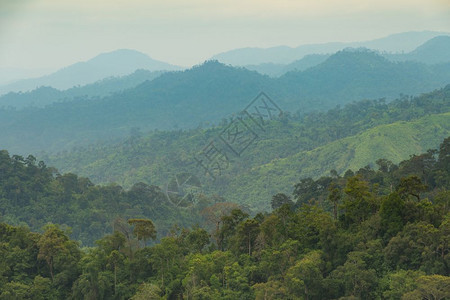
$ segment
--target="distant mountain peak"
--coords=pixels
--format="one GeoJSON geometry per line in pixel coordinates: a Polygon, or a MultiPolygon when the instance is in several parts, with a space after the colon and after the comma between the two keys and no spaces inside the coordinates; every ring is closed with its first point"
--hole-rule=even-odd
{"type": "Polygon", "coordinates": [[[146,54],[136,50],[132,49],[119,49],[108,52],[101,53],[94,57],[88,60],[87,62],[101,59],[122,58],[126,57],[130,58],[141,59],[149,59],[153,60],[151,57],[146,54]]]}
{"type": "Polygon", "coordinates": [[[334,64],[339,63],[347,65],[355,65],[357,64],[361,65],[368,64],[373,65],[374,63],[379,64],[385,64],[390,62],[378,53],[378,52],[370,49],[364,48],[347,48],[337,52],[329,57],[323,64],[334,64]]]}
{"type": "Polygon", "coordinates": [[[139,69],[143,69],[151,71],[165,71],[180,70],[181,67],[153,59],[146,54],[133,49],[120,49],[109,52],[102,53],[86,61],[76,63],[65,67],[49,75],[33,79],[21,80],[9,85],[1,87],[0,94],[12,91],[24,91],[31,90],[43,85],[50,86],[59,89],[68,89],[77,85],[83,85],[92,83],[102,79],[114,76],[122,76],[130,74],[139,69]]]}
{"type": "Polygon", "coordinates": [[[441,35],[443,36],[438,36],[431,39],[426,42],[411,52],[412,54],[424,51],[428,51],[430,48],[445,47],[446,49],[450,49],[450,36],[446,35],[441,35]]]}
{"type": "Polygon", "coordinates": [[[397,33],[373,40],[349,42],[334,42],[314,44],[305,44],[294,48],[283,46],[278,46],[267,48],[247,48],[235,49],[212,56],[222,62],[231,64],[235,66],[255,65],[264,63],[285,64],[289,64],[304,57],[309,54],[322,54],[333,53],[348,47],[366,47],[372,49],[394,53],[402,53],[411,51],[428,40],[434,37],[444,35],[449,35],[450,33],[431,31],[413,31],[409,32],[397,33]]]}

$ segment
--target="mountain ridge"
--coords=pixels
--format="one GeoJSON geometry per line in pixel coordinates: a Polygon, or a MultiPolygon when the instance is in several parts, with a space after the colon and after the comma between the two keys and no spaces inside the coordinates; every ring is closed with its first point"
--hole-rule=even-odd
{"type": "Polygon", "coordinates": [[[254,47],[235,49],[217,54],[211,57],[225,63],[238,66],[251,65],[266,63],[275,63],[288,64],[300,59],[309,54],[322,54],[333,53],[349,47],[364,47],[381,51],[394,52],[411,51],[428,40],[438,35],[450,35],[450,33],[431,31],[413,32],[406,32],[388,35],[388,36],[372,40],[360,42],[335,42],[319,44],[307,44],[296,47],[280,46],[265,48],[260,48],[254,47]]]}
{"type": "Polygon", "coordinates": [[[79,85],[88,84],[112,76],[121,76],[130,74],[139,69],[147,69],[151,71],[172,70],[178,70],[182,68],[153,59],[147,55],[135,50],[123,49],[100,54],[84,62],[78,62],[60,69],[50,74],[36,78],[20,80],[4,86],[0,86],[0,95],[12,91],[24,91],[31,90],[40,86],[50,86],[57,89],[67,89],[79,85]]]}
{"type": "Polygon", "coordinates": [[[151,81],[144,82],[134,88],[119,92],[107,97],[96,99],[87,98],[66,102],[54,103],[44,108],[25,109],[20,111],[0,110],[0,137],[4,146],[18,153],[26,151],[35,152],[44,150],[51,151],[67,149],[75,145],[85,145],[96,141],[126,136],[132,128],[140,127],[142,131],[195,128],[201,124],[216,124],[243,110],[258,93],[264,90],[284,111],[304,113],[315,111],[325,111],[336,106],[363,99],[373,99],[384,98],[390,101],[400,94],[415,95],[441,87],[450,82],[450,64],[430,66],[418,63],[406,62],[393,63],[375,53],[367,51],[341,51],[327,59],[324,63],[304,71],[290,72],[279,78],[271,78],[246,69],[227,66],[215,61],[210,61],[189,70],[165,73],[151,81]]]}

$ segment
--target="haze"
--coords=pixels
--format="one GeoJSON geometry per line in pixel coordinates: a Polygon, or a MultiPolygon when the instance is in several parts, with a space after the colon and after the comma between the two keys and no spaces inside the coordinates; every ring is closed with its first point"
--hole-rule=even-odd
{"type": "Polygon", "coordinates": [[[399,32],[418,30],[450,31],[450,1],[438,0],[363,1],[357,0],[330,1],[326,0],[315,1],[281,0],[277,1],[259,0],[236,0],[220,1],[212,0],[170,1],[156,0],[108,1],[102,0],[93,2],[85,0],[69,1],[39,0],[6,1],[0,0],[0,68],[55,69],[79,61],[86,60],[100,53],[121,48],[137,49],[156,59],[183,66],[193,66],[220,52],[242,47],[267,47],[281,45],[296,46],[309,43],[368,40],[399,32]]]}

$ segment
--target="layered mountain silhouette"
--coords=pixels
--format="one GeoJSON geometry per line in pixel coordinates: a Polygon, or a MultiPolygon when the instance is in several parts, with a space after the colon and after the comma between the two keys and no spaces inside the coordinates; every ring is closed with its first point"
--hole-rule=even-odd
{"type": "Polygon", "coordinates": [[[450,62],[450,36],[438,36],[431,39],[411,52],[404,54],[398,54],[386,55],[387,58],[392,60],[399,61],[405,61],[407,60],[421,62],[428,64],[434,64],[441,63],[450,62]]]}
{"type": "Polygon", "coordinates": [[[0,87],[0,95],[12,91],[25,91],[34,89],[41,86],[50,86],[57,89],[67,89],[75,86],[88,84],[112,76],[121,76],[130,74],[139,69],[143,69],[151,71],[172,70],[178,70],[182,68],[161,61],[155,60],[144,54],[135,50],[123,49],[101,54],[85,62],[79,62],[61,69],[49,75],[37,78],[20,80],[10,84],[6,85],[0,87]]]}
{"type": "Polygon", "coordinates": [[[73,87],[62,91],[49,86],[41,86],[34,90],[26,92],[10,92],[0,97],[0,107],[10,107],[19,109],[29,107],[43,107],[52,103],[57,102],[76,100],[82,98],[95,98],[108,96],[126,89],[133,88],[147,80],[152,80],[165,72],[166,71],[151,71],[139,69],[128,75],[106,78],[87,85],[73,87]]]}
{"type": "Polygon", "coordinates": [[[236,49],[218,54],[212,57],[221,62],[238,66],[255,65],[266,63],[283,64],[288,64],[300,59],[309,54],[331,54],[349,47],[356,48],[363,47],[383,52],[396,53],[410,52],[427,41],[437,36],[444,35],[449,36],[450,33],[437,32],[433,31],[425,31],[421,32],[408,32],[390,35],[382,38],[368,41],[344,43],[338,42],[333,43],[313,44],[302,45],[294,48],[285,46],[280,46],[268,48],[246,48],[236,49]]]}
{"type": "Polygon", "coordinates": [[[138,127],[142,130],[195,128],[201,124],[216,123],[240,111],[261,91],[265,91],[285,111],[304,113],[316,110],[321,111],[361,99],[394,98],[401,94],[415,95],[444,86],[450,82],[450,64],[440,64],[431,66],[414,62],[392,62],[372,51],[360,49],[341,51],[331,56],[323,63],[303,71],[290,72],[278,78],[271,78],[246,69],[227,66],[215,61],[209,61],[185,71],[165,73],[151,81],[146,81],[136,87],[102,98],[86,98],[52,104],[44,108],[31,108],[18,111],[10,110],[0,110],[0,138],[2,146],[18,153],[42,150],[58,150],[103,139],[113,138],[128,135],[131,129],[138,127]]]}
{"type": "MultiPolygon", "coordinates": [[[[431,65],[441,63],[445,63],[450,62],[450,36],[446,35],[443,35],[432,38],[412,51],[407,53],[392,53],[376,51],[381,55],[391,61],[413,61],[431,65]]],[[[258,65],[249,65],[245,66],[247,69],[254,70],[262,74],[265,74],[274,77],[280,76],[291,71],[302,71],[319,64],[325,61],[331,54],[309,54],[300,59],[288,64],[263,63],[258,65]]]]}

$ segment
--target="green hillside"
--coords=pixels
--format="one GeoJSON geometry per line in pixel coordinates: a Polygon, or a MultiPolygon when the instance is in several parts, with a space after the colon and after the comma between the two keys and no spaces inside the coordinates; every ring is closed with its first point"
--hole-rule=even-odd
{"type": "MultiPolygon", "coordinates": [[[[206,202],[182,209],[171,207],[157,187],[140,184],[125,192],[119,186],[99,187],[73,174],[52,176],[53,170],[31,156],[24,158],[0,150],[0,299],[273,299],[450,299],[449,243],[450,221],[450,137],[446,137],[438,148],[377,171],[362,169],[352,175],[327,177],[317,180],[302,180],[297,184],[293,199],[281,193],[271,196],[273,212],[251,215],[239,206],[220,201],[206,202]],[[174,225],[167,231],[163,224],[174,225]]],[[[438,116],[409,126],[415,129],[428,122],[447,121],[447,117],[438,116]]],[[[380,132],[390,133],[390,126],[385,126],[380,132]]]]}
{"type": "Polygon", "coordinates": [[[141,182],[164,187],[174,175],[186,172],[197,175],[203,183],[203,187],[208,194],[217,194],[224,197],[229,201],[245,204],[254,209],[267,209],[270,197],[279,190],[290,195],[294,184],[302,177],[317,177],[328,174],[333,169],[342,174],[348,169],[356,170],[369,164],[374,165],[376,160],[381,157],[397,162],[436,146],[450,132],[449,105],[450,86],[412,99],[399,99],[388,104],[381,100],[358,102],[323,113],[313,113],[303,116],[292,116],[286,115],[270,122],[254,143],[248,147],[239,158],[228,152],[230,162],[229,166],[216,181],[211,181],[195,164],[194,155],[212,140],[216,140],[227,124],[207,129],[198,129],[186,131],[153,132],[145,135],[137,131],[128,139],[109,144],[101,143],[87,147],[80,147],[69,152],[62,152],[56,155],[42,155],[42,159],[64,172],[73,172],[89,178],[96,183],[117,183],[128,189],[136,183],[141,182]]]}
{"type": "Polygon", "coordinates": [[[260,209],[268,209],[268,199],[277,192],[292,194],[294,184],[302,178],[309,177],[317,178],[321,176],[330,176],[330,170],[335,170],[342,175],[346,170],[350,169],[355,171],[368,165],[375,167],[375,161],[379,158],[384,158],[396,163],[406,159],[411,155],[425,152],[429,149],[436,148],[442,140],[450,134],[450,113],[427,116],[415,121],[407,122],[403,121],[375,127],[354,136],[344,138],[316,148],[309,151],[302,151],[288,157],[274,160],[269,163],[255,167],[244,173],[240,174],[232,179],[224,191],[224,197],[230,201],[246,204],[253,208],[260,209]]]}

